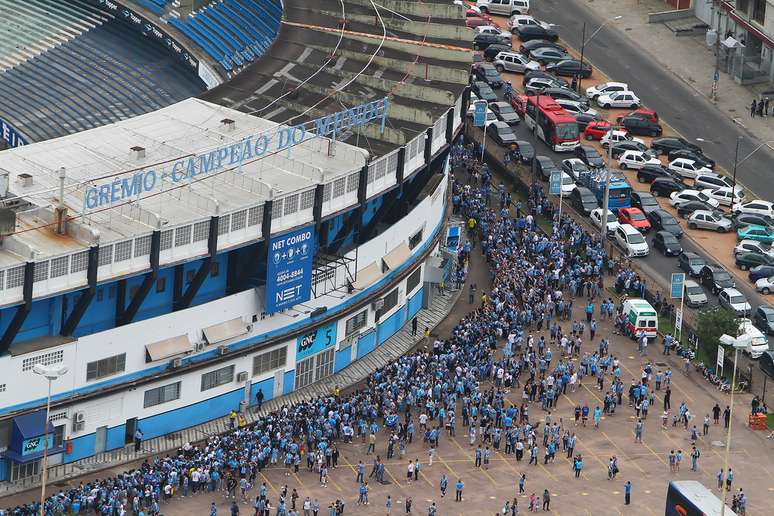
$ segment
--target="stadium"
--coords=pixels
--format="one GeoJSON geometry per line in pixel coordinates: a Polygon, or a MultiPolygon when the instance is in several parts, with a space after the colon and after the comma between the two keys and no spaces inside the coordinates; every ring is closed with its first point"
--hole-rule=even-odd
{"type": "Polygon", "coordinates": [[[318,382],[378,351],[381,346],[433,300],[435,288],[450,273],[440,249],[448,218],[449,149],[462,127],[468,92],[471,38],[464,24],[464,9],[447,1],[297,0],[0,0],[5,15],[0,23],[0,157],[0,481],[13,483],[40,477],[44,450],[51,467],[63,467],[130,445],[138,428],[146,440],[165,436],[254,405],[259,391],[266,401],[318,382]],[[35,365],[61,372],[47,382],[35,365]],[[46,405],[50,397],[50,422],[46,425],[46,405]]]}

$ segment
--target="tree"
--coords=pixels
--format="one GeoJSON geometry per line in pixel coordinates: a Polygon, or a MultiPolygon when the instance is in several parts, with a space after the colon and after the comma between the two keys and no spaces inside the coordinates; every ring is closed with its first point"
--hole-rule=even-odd
{"type": "Polygon", "coordinates": [[[719,343],[719,339],[723,334],[727,334],[736,337],[738,332],[739,324],[735,314],[716,305],[715,307],[707,308],[700,311],[697,320],[697,327],[695,332],[699,340],[699,345],[707,355],[713,356],[719,343]]]}

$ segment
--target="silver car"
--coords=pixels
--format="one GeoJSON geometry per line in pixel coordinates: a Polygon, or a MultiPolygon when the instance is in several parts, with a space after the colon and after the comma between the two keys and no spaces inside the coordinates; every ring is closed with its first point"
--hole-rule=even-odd
{"type": "Polygon", "coordinates": [[[520,73],[524,73],[528,70],[540,70],[540,65],[537,61],[531,60],[522,54],[511,52],[499,52],[493,62],[493,63],[498,72],[502,73],[504,71],[520,73]]]}
{"type": "Polygon", "coordinates": [[[684,284],[685,286],[685,302],[690,307],[697,307],[706,305],[708,301],[706,294],[700,285],[696,282],[692,280],[685,280],[684,284]]]}
{"type": "Polygon", "coordinates": [[[731,230],[733,225],[730,220],[716,213],[706,210],[695,210],[688,219],[688,227],[691,229],[705,229],[720,232],[727,232],[731,230]]]}

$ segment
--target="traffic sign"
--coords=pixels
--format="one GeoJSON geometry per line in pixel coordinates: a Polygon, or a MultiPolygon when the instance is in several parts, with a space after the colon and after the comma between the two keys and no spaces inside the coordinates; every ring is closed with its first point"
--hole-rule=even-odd
{"type": "Polygon", "coordinates": [[[549,182],[549,190],[550,194],[555,195],[560,195],[561,191],[562,182],[561,171],[557,170],[552,171],[549,182]]]}
{"type": "Polygon", "coordinates": [[[474,103],[474,125],[477,127],[484,127],[485,125],[486,118],[487,102],[483,100],[479,100],[474,103]]]}
{"type": "Polygon", "coordinates": [[[675,299],[683,297],[683,289],[685,277],[685,273],[671,273],[671,289],[670,287],[671,294],[671,298],[675,299]]]}

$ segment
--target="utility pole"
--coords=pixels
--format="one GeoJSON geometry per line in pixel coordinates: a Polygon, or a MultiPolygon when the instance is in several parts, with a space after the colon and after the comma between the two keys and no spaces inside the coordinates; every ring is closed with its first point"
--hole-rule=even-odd
{"type": "Polygon", "coordinates": [[[584,21],[582,29],[582,39],[580,59],[580,68],[577,83],[578,88],[577,91],[579,94],[582,93],[583,66],[584,60],[584,55],[586,39],[586,24],[584,21]]]}
{"type": "Polygon", "coordinates": [[[607,222],[609,210],[609,186],[612,176],[612,151],[613,143],[612,138],[613,132],[619,127],[616,125],[610,128],[610,136],[608,143],[608,160],[606,170],[605,186],[603,198],[603,202],[600,233],[600,239],[604,248],[604,244],[607,234],[607,222]]]}
{"type": "Polygon", "coordinates": [[[716,0],[712,0],[712,16],[711,23],[717,16],[717,26],[715,46],[715,66],[712,85],[711,98],[713,102],[717,102],[717,94],[719,77],[720,57],[720,42],[721,38],[720,31],[720,17],[721,19],[719,4],[718,6],[716,0]]]}

